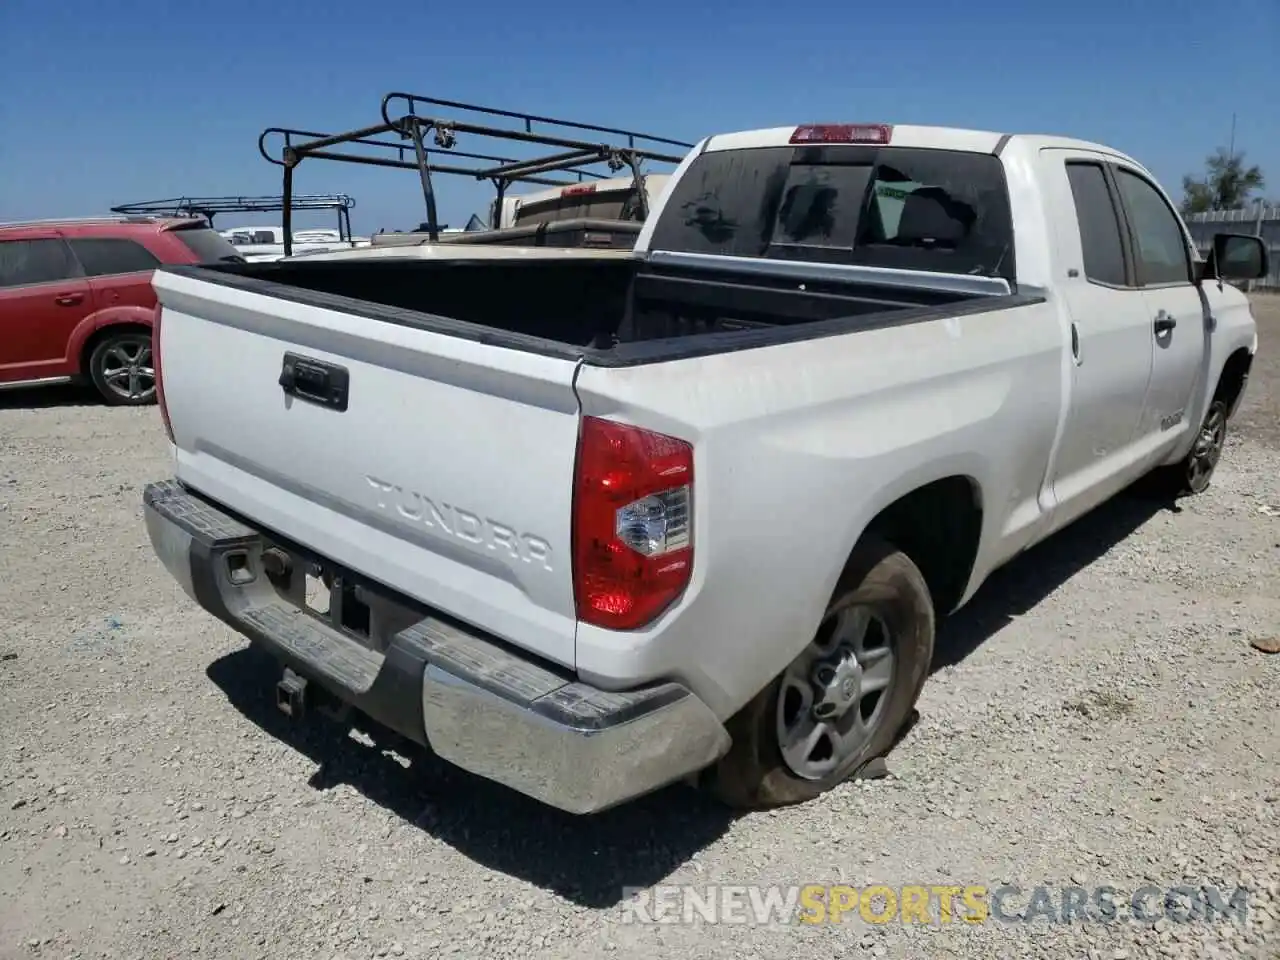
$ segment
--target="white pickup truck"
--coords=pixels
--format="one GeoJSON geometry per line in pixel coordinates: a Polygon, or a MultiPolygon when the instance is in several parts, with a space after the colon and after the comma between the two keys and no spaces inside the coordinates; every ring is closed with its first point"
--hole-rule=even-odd
{"type": "Polygon", "coordinates": [[[810,799],[882,758],[908,721],[931,664],[936,619],[966,602],[993,570],[1145,475],[1160,478],[1172,493],[1203,491],[1218,460],[1258,342],[1247,298],[1223,280],[1262,276],[1267,254],[1258,238],[1222,235],[1202,261],[1168,198],[1141,164],[1105,146],[1065,139],[907,126],[829,124],[714,135],[688,153],[628,256],[577,250],[448,262],[376,248],[275,263],[158,269],[154,352],[161,413],[173,446],[174,478],[146,487],[145,518],[155,551],[194,600],[282,662],[277,702],[292,715],[317,701],[349,706],[462,767],[571,812],[594,812],[679,780],[696,780],[737,806],[777,805],[810,799]]]}

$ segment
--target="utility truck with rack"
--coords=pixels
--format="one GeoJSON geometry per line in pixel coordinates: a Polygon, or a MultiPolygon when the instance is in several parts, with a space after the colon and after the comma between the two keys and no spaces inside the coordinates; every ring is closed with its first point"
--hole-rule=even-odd
{"type": "MultiPolygon", "coordinates": [[[[373,239],[373,246],[424,245],[434,243],[450,244],[631,250],[643,226],[643,211],[652,207],[669,181],[669,174],[643,174],[638,178],[619,178],[575,184],[518,196],[509,196],[493,204],[490,217],[499,227],[487,229],[479,228],[449,233],[441,231],[435,242],[422,230],[405,233],[380,234],[373,239]],[[646,207],[639,202],[643,195],[646,207]]],[[[440,250],[440,255],[448,255],[448,250],[440,250]]]]}
{"type": "Polygon", "coordinates": [[[427,216],[418,230],[377,234],[371,239],[374,246],[432,245],[421,255],[450,256],[438,243],[490,246],[495,244],[526,247],[631,249],[649,212],[669,180],[669,174],[652,172],[653,164],[675,167],[693,144],[663,136],[403,92],[391,92],[381,98],[381,123],[336,135],[276,126],[263,131],[257,144],[264,159],[281,168],[285,255],[292,256],[291,237],[293,182],[298,166],[309,157],[366,166],[417,171],[427,216]],[[492,183],[495,193],[489,209],[487,229],[445,230],[438,224],[436,178],[441,174],[492,183]],[[510,195],[511,186],[531,183],[549,188],[532,194],[510,195]],[[420,113],[425,108],[452,110],[449,118],[420,113]],[[523,157],[476,151],[491,151],[526,152],[523,157]],[[459,149],[459,138],[465,138],[468,149],[459,149]]]}
{"type": "Polygon", "coordinates": [[[351,229],[350,212],[356,201],[346,194],[283,196],[231,196],[209,197],[190,196],[128,203],[112,207],[113,212],[133,216],[160,216],[176,218],[201,218],[212,227],[217,214],[238,213],[261,214],[282,211],[287,201],[292,211],[335,211],[337,220],[336,229],[324,228],[293,232],[278,226],[260,225],[225,228],[218,232],[249,262],[276,260],[285,255],[285,241],[289,241],[291,254],[359,248],[369,245],[370,239],[354,237],[351,229]]]}
{"type": "Polygon", "coordinates": [[[768,806],[812,799],[883,757],[907,724],[930,667],[937,619],[967,602],[991,572],[1144,476],[1176,495],[1206,490],[1258,345],[1248,300],[1228,282],[1264,275],[1267,255],[1259,238],[1221,234],[1201,261],[1171,200],[1141,163],[1109,147],[1071,139],[884,124],[812,124],[709,136],[688,153],[645,220],[633,255],[578,250],[442,262],[401,249],[156,271],[155,363],[174,476],[145,488],[145,519],[156,553],[194,601],[279,659],[278,705],[296,716],[318,701],[352,708],[467,770],[571,812],[595,812],[679,780],[696,781],[737,806],[768,806]]]}
{"type": "Polygon", "coordinates": [[[626,222],[640,221],[640,190],[644,192],[646,210],[652,209],[670,179],[670,174],[642,174],[638,182],[635,177],[616,177],[507,197],[492,217],[498,228],[504,229],[569,219],[588,218],[626,222]]]}

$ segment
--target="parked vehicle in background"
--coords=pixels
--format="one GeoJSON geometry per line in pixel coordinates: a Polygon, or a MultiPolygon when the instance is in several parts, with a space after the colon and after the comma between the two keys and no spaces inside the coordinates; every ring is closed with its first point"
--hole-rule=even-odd
{"type": "Polygon", "coordinates": [[[151,283],[153,269],[161,265],[244,262],[234,248],[202,220],[119,216],[111,218],[41,221],[0,224],[0,388],[51,385],[86,380],[111,404],[143,404],[155,401],[155,377],[151,352],[151,326],[157,299],[151,283]]]}
{"type": "MultiPolygon", "coordinates": [[[[131,216],[180,217],[202,217],[212,227],[217,215],[235,213],[263,214],[283,211],[285,203],[281,196],[251,196],[233,195],[209,197],[187,196],[122,204],[111,208],[112,212],[131,216]]],[[[345,194],[319,194],[290,197],[290,207],[296,211],[330,211],[336,214],[336,228],[313,228],[295,231],[293,251],[298,252],[321,252],[369,246],[369,238],[352,236],[350,211],[355,205],[355,199],[345,194]]],[[[219,229],[220,234],[249,262],[278,260],[285,255],[286,229],[277,225],[251,225],[219,229]]]]}
{"type": "Polygon", "coordinates": [[[915,126],[808,124],[710,137],[689,153],[647,219],[633,252],[493,248],[488,260],[412,258],[413,247],[156,273],[162,407],[177,477],[146,488],[146,521],[155,551],[193,599],[282,662],[277,701],[289,715],[334,697],[462,767],[572,812],[596,811],[688,776],[738,807],[772,806],[812,799],[882,757],[905,731],[932,664],[936,619],[964,605],[994,570],[1146,475],[1174,496],[1208,487],[1258,345],[1248,299],[1223,281],[1265,275],[1267,254],[1258,237],[1219,235],[1202,262],[1166,193],[1137,161],[1103,145],[1061,138],[915,126]]]}
{"type": "Polygon", "coordinates": [[[571,219],[637,221],[641,220],[637,186],[643,186],[647,201],[645,209],[652,210],[671,179],[671,175],[649,173],[637,178],[629,176],[587,182],[567,187],[555,188],[504,199],[498,218],[500,228],[535,225],[539,223],[571,219]]]}
{"type": "MultiPolygon", "coordinates": [[[[283,227],[276,225],[254,225],[221,230],[220,234],[231,243],[248,262],[274,261],[283,258],[285,248],[283,227]]],[[[292,248],[294,255],[358,249],[370,246],[370,237],[343,237],[338,230],[328,228],[297,230],[294,234],[292,248]]]]}
{"type": "MultiPolygon", "coordinates": [[[[642,210],[653,209],[671,178],[669,174],[645,174],[638,177],[614,178],[580,183],[493,201],[490,219],[499,224],[498,228],[439,233],[438,243],[466,245],[503,245],[562,248],[631,249],[643,228],[642,210]],[[646,203],[640,203],[641,190],[646,203]]],[[[432,243],[428,232],[421,231],[378,235],[373,238],[372,246],[399,246],[432,243]]]]}

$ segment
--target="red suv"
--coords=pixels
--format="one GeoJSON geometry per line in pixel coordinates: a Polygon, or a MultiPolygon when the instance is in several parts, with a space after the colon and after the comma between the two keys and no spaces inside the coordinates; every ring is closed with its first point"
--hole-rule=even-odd
{"type": "Polygon", "coordinates": [[[0,388],[57,384],[88,380],[109,403],[137,405],[155,402],[155,379],[151,356],[151,327],[156,298],[151,285],[152,270],[159,265],[243,260],[234,247],[201,219],[121,217],[113,218],[0,224],[0,388]]]}

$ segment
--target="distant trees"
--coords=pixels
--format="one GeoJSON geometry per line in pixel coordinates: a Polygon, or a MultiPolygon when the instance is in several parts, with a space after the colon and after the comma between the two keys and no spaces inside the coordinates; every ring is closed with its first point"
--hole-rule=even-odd
{"type": "Polygon", "coordinates": [[[1245,167],[1244,153],[1220,147],[1205,160],[1205,174],[1198,178],[1188,175],[1183,178],[1184,197],[1182,207],[1183,214],[1189,214],[1220,210],[1242,209],[1254,193],[1265,188],[1265,178],[1261,168],[1256,165],[1245,167]]]}

